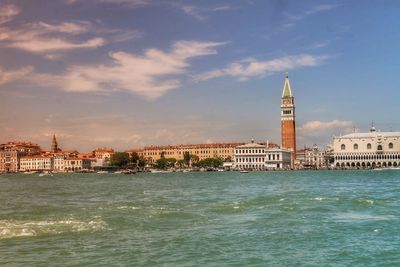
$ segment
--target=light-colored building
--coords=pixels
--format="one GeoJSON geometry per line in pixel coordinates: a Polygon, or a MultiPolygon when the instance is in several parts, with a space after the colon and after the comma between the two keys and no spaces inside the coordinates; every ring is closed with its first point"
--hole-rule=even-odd
{"type": "Polygon", "coordinates": [[[20,169],[19,168],[20,157],[24,155],[25,154],[24,152],[14,151],[0,151],[0,173],[3,172],[16,172],[20,169]]]}
{"type": "Polygon", "coordinates": [[[266,145],[258,144],[253,141],[247,144],[238,146],[235,148],[234,159],[233,163],[231,167],[234,169],[245,170],[262,170],[285,169],[290,169],[292,160],[291,157],[292,153],[290,150],[278,148],[271,148],[266,145]]]}
{"type": "Polygon", "coordinates": [[[309,148],[305,149],[305,156],[304,167],[307,168],[312,168],[316,169],[327,168],[328,164],[326,156],[326,151],[324,150],[320,150],[318,146],[314,144],[312,148],[309,148]]]}
{"type": "Polygon", "coordinates": [[[267,152],[265,163],[266,168],[269,169],[283,169],[287,170],[292,168],[292,158],[293,152],[288,149],[276,148],[274,149],[269,149],[265,152],[267,152]]]}
{"type": "Polygon", "coordinates": [[[265,163],[267,152],[267,146],[255,143],[253,141],[250,143],[238,146],[235,148],[234,157],[234,163],[233,167],[236,169],[240,169],[242,170],[246,169],[259,170],[264,170],[266,166],[265,167],[265,163]]]}
{"type": "Polygon", "coordinates": [[[214,143],[212,144],[191,144],[183,145],[161,146],[148,146],[144,147],[142,154],[145,158],[149,159],[153,162],[161,158],[162,154],[166,158],[174,158],[178,160],[182,160],[184,158],[184,154],[187,153],[198,156],[200,161],[207,158],[213,158],[232,159],[234,155],[234,150],[238,145],[242,145],[245,143],[214,143]]]}
{"type": "Polygon", "coordinates": [[[98,148],[93,151],[93,155],[98,159],[103,159],[107,161],[109,161],[114,153],[115,153],[114,150],[115,149],[109,148],[103,147],[105,148],[98,148]]]}
{"type": "Polygon", "coordinates": [[[91,169],[91,159],[85,158],[67,158],[65,159],[64,160],[64,171],[67,172],[74,172],[87,171],[91,169]]]}
{"type": "Polygon", "coordinates": [[[55,154],[54,157],[53,166],[53,170],[59,172],[64,172],[65,168],[65,162],[64,162],[67,157],[66,155],[62,154],[55,154]]]}
{"type": "Polygon", "coordinates": [[[51,156],[33,155],[35,156],[27,156],[21,157],[20,162],[20,171],[52,171],[53,167],[53,157],[51,156]]]}
{"type": "Polygon", "coordinates": [[[334,137],[333,144],[333,150],[334,166],[338,168],[367,168],[400,166],[400,132],[381,132],[372,127],[370,132],[362,133],[354,133],[336,137],[334,137]]]}
{"type": "Polygon", "coordinates": [[[12,142],[10,142],[3,144],[0,145],[0,150],[7,151],[16,151],[24,153],[28,155],[34,155],[39,154],[41,153],[41,149],[39,145],[28,142],[14,141],[12,142]]]}

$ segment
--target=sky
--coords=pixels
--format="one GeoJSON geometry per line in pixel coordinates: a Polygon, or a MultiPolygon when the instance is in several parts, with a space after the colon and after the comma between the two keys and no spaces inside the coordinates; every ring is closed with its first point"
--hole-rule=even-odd
{"type": "Polygon", "coordinates": [[[373,121],[378,129],[385,131],[400,131],[400,125],[398,117],[400,93],[398,79],[400,56],[400,1],[321,1],[247,0],[240,1],[216,0],[210,1],[168,0],[48,0],[22,1],[0,0],[0,143],[15,140],[37,142],[44,148],[50,148],[52,134],[56,135],[62,149],[76,149],[83,152],[99,147],[113,147],[116,151],[153,145],[223,142],[246,142],[252,139],[280,143],[280,100],[285,74],[288,70],[296,105],[297,147],[316,144],[322,147],[331,142],[333,136],[356,131],[367,131],[373,121]]]}

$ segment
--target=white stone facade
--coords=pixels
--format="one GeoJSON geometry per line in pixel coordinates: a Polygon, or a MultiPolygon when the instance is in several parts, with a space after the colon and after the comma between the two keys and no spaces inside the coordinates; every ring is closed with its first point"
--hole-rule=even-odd
{"type": "Polygon", "coordinates": [[[291,168],[292,160],[292,151],[285,149],[267,149],[266,159],[265,160],[265,164],[267,169],[289,169],[291,168]]]}
{"type": "Polygon", "coordinates": [[[91,169],[91,161],[90,159],[80,158],[69,158],[64,160],[64,170],[67,172],[87,171],[91,169]]]}
{"type": "Polygon", "coordinates": [[[400,166],[400,132],[377,132],[373,127],[369,133],[354,133],[334,138],[333,146],[334,152],[334,166],[340,168],[364,168],[387,167],[395,167],[400,166]]]}
{"type": "Polygon", "coordinates": [[[234,161],[232,167],[233,169],[244,170],[249,170],[247,169],[256,170],[279,169],[289,169],[291,166],[291,154],[292,154],[289,150],[279,149],[271,149],[266,146],[258,144],[253,142],[248,144],[247,144],[236,147],[234,153],[234,161]]]}
{"type": "Polygon", "coordinates": [[[22,157],[20,160],[20,171],[51,171],[53,168],[53,159],[52,157],[40,156],[25,156],[27,157],[22,157]]]}

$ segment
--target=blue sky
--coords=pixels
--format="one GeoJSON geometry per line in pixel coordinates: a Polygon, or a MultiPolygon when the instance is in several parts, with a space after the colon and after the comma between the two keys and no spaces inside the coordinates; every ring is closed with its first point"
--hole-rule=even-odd
{"type": "Polygon", "coordinates": [[[63,148],[87,151],[100,146],[111,146],[119,150],[154,144],[168,144],[260,140],[280,143],[280,96],[283,84],[284,72],[288,71],[296,101],[298,140],[299,146],[317,144],[322,146],[330,142],[333,135],[350,132],[354,129],[367,130],[372,120],[381,130],[400,130],[398,118],[398,72],[400,33],[400,3],[392,1],[213,1],[102,0],[15,1],[0,0],[0,143],[12,140],[30,140],[49,148],[51,134],[56,133],[63,148]]]}

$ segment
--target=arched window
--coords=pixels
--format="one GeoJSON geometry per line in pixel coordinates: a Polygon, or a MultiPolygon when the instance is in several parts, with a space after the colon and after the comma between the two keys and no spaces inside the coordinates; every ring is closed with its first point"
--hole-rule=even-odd
{"type": "Polygon", "coordinates": [[[393,149],[393,143],[389,143],[388,147],[390,148],[388,149],[393,149]]]}
{"type": "Polygon", "coordinates": [[[367,149],[369,150],[373,147],[372,146],[369,142],[367,145],[367,149]]]}
{"type": "Polygon", "coordinates": [[[345,150],[346,148],[345,144],[342,144],[341,146],[341,150],[345,150]]]}
{"type": "Polygon", "coordinates": [[[383,150],[382,145],[378,145],[377,150],[383,150]]]}
{"type": "Polygon", "coordinates": [[[353,147],[354,150],[358,150],[358,144],[354,144],[353,147]]]}

